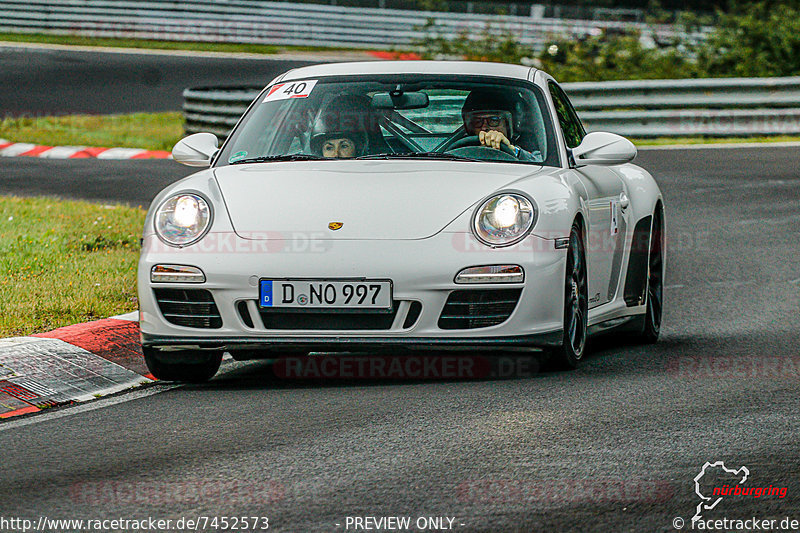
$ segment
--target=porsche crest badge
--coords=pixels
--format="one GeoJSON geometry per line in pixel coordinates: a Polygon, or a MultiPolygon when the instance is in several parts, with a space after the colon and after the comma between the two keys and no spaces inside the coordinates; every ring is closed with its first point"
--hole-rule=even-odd
{"type": "Polygon", "coordinates": [[[341,222],[331,222],[328,224],[328,228],[331,230],[339,230],[343,225],[343,223],[341,222]]]}

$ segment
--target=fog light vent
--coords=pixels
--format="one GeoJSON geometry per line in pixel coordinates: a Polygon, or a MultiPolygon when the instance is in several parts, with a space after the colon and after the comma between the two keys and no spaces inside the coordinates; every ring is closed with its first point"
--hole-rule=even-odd
{"type": "Polygon", "coordinates": [[[218,309],[210,292],[203,289],[173,289],[159,288],[154,290],[157,303],[162,314],[167,321],[176,325],[193,328],[217,329],[222,327],[222,320],[218,309]]]}
{"type": "Polygon", "coordinates": [[[458,290],[451,292],[439,318],[438,326],[442,329],[470,329],[487,327],[499,324],[507,320],[513,312],[518,302],[522,289],[480,289],[458,290]]]}

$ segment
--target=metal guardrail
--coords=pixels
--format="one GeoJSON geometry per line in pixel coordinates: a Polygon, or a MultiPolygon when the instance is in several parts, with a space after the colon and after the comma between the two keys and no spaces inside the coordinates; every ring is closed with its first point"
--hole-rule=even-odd
{"type": "Polygon", "coordinates": [[[643,138],[652,137],[788,135],[800,134],[800,77],[779,78],[722,78],[714,79],[618,81],[595,83],[572,83],[563,85],[588,129],[598,131],[612,131],[626,136],[643,138]]]}
{"type": "Polygon", "coordinates": [[[211,132],[224,139],[249,105],[256,97],[263,88],[241,87],[233,87],[229,88],[192,88],[184,90],[184,102],[183,109],[185,121],[186,133],[211,132]]]}
{"type": "Polygon", "coordinates": [[[616,112],[587,112],[580,114],[588,131],[611,131],[631,138],[678,137],[707,136],[712,137],[732,137],[794,135],[800,134],[800,108],[792,109],[742,109],[708,110],[701,109],[616,112]]]}
{"type": "Polygon", "coordinates": [[[161,39],[187,41],[225,42],[376,49],[406,46],[425,38],[430,34],[422,28],[431,21],[434,34],[451,40],[465,33],[479,35],[488,25],[514,34],[522,43],[539,50],[551,34],[581,36],[596,32],[598,28],[637,28],[648,34],[655,32],[660,38],[675,35],[674,27],[668,25],[652,26],[629,22],[573,20],[509,16],[346,7],[328,5],[250,0],[183,0],[179,2],[167,0],[0,0],[0,31],[37,32],[103,37],[161,39]]]}
{"type": "Polygon", "coordinates": [[[596,110],[620,107],[650,109],[723,108],[788,107],[800,105],[800,77],[787,77],[785,78],[724,78],[669,80],[647,80],[615,81],[596,83],[572,83],[564,84],[575,107],[585,110],[596,110]]]}
{"type": "MultiPolygon", "coordinates": [[[[636,138],[661,137],[712,136],[800,135],[800,77],[784,78],[758,78],[618,81],[563,84],[588,131],[609,131],[636,138]]],[[[184,90],[184,108],[187,132],[210,131],[224,138],[262,88],[198,88],[184,90]]]]}

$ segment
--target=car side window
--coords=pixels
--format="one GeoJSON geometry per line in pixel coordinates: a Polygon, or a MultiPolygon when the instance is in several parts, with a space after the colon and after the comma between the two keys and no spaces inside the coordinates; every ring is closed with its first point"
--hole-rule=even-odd
{"type": "Polygon", "coordinates": [[[567,147],[574,148],[580,144],[586,134],[585,130],[574,109],[562,89],[552,82],[549,82],[548,86],[552,97],[558,118],[564,137],[567,147]]]}

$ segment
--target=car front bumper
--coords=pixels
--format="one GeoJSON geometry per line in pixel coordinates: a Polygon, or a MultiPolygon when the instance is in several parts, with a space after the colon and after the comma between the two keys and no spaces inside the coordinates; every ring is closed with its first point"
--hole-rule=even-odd
{"type": "Polygon", "coordinates": [[[493,249],[476,243],[469,233],[440,233],[430,238],[419,240],[324,240],[300,242],[297,238],[277,241],[251,241],[232,234],[212,234],[196,245],[180,249],[165,246],[154,234],[144,238],[138,273],[141,333],[143,346],[169,348],[220,348],[228,350],[268,350],[349,351],[403,348],[416,349],[511,349],[557,346],[562,339],[564,275],[566,251],[554,249],[554,241],[531,235],[513,247],[493,249]],[[259,318],[257,300],[259,278],[341,278],[392,279],[393,299],[399,303],[398,315],[389,327],[377,329],[303,329],[301,320],[296,328],[267,329],[259,318]],[[496,325],[463,329],[442,329],[438,321],[450,294],[457,290],[491,290],[520,289],[519,300],[507,319],[496,325]],[[153,289],[205,289],[211,293],[221,319],[221,328],[202,328],[179,326],[167,320],[161,311],[153,289]],[[455,275],[468,266],[519,264],[526,274],[523,283],[455,284],[455,275]],[[198,267],[205,273],[205,283],[151,283],[150,272],[155,264],[178,264],[198,267]],[[413,301],[421,304],[419,315],[409,327],[404,318],[413,301]],[[242,304],[251,318],[249,326],[242,316],[242,304]]]}

